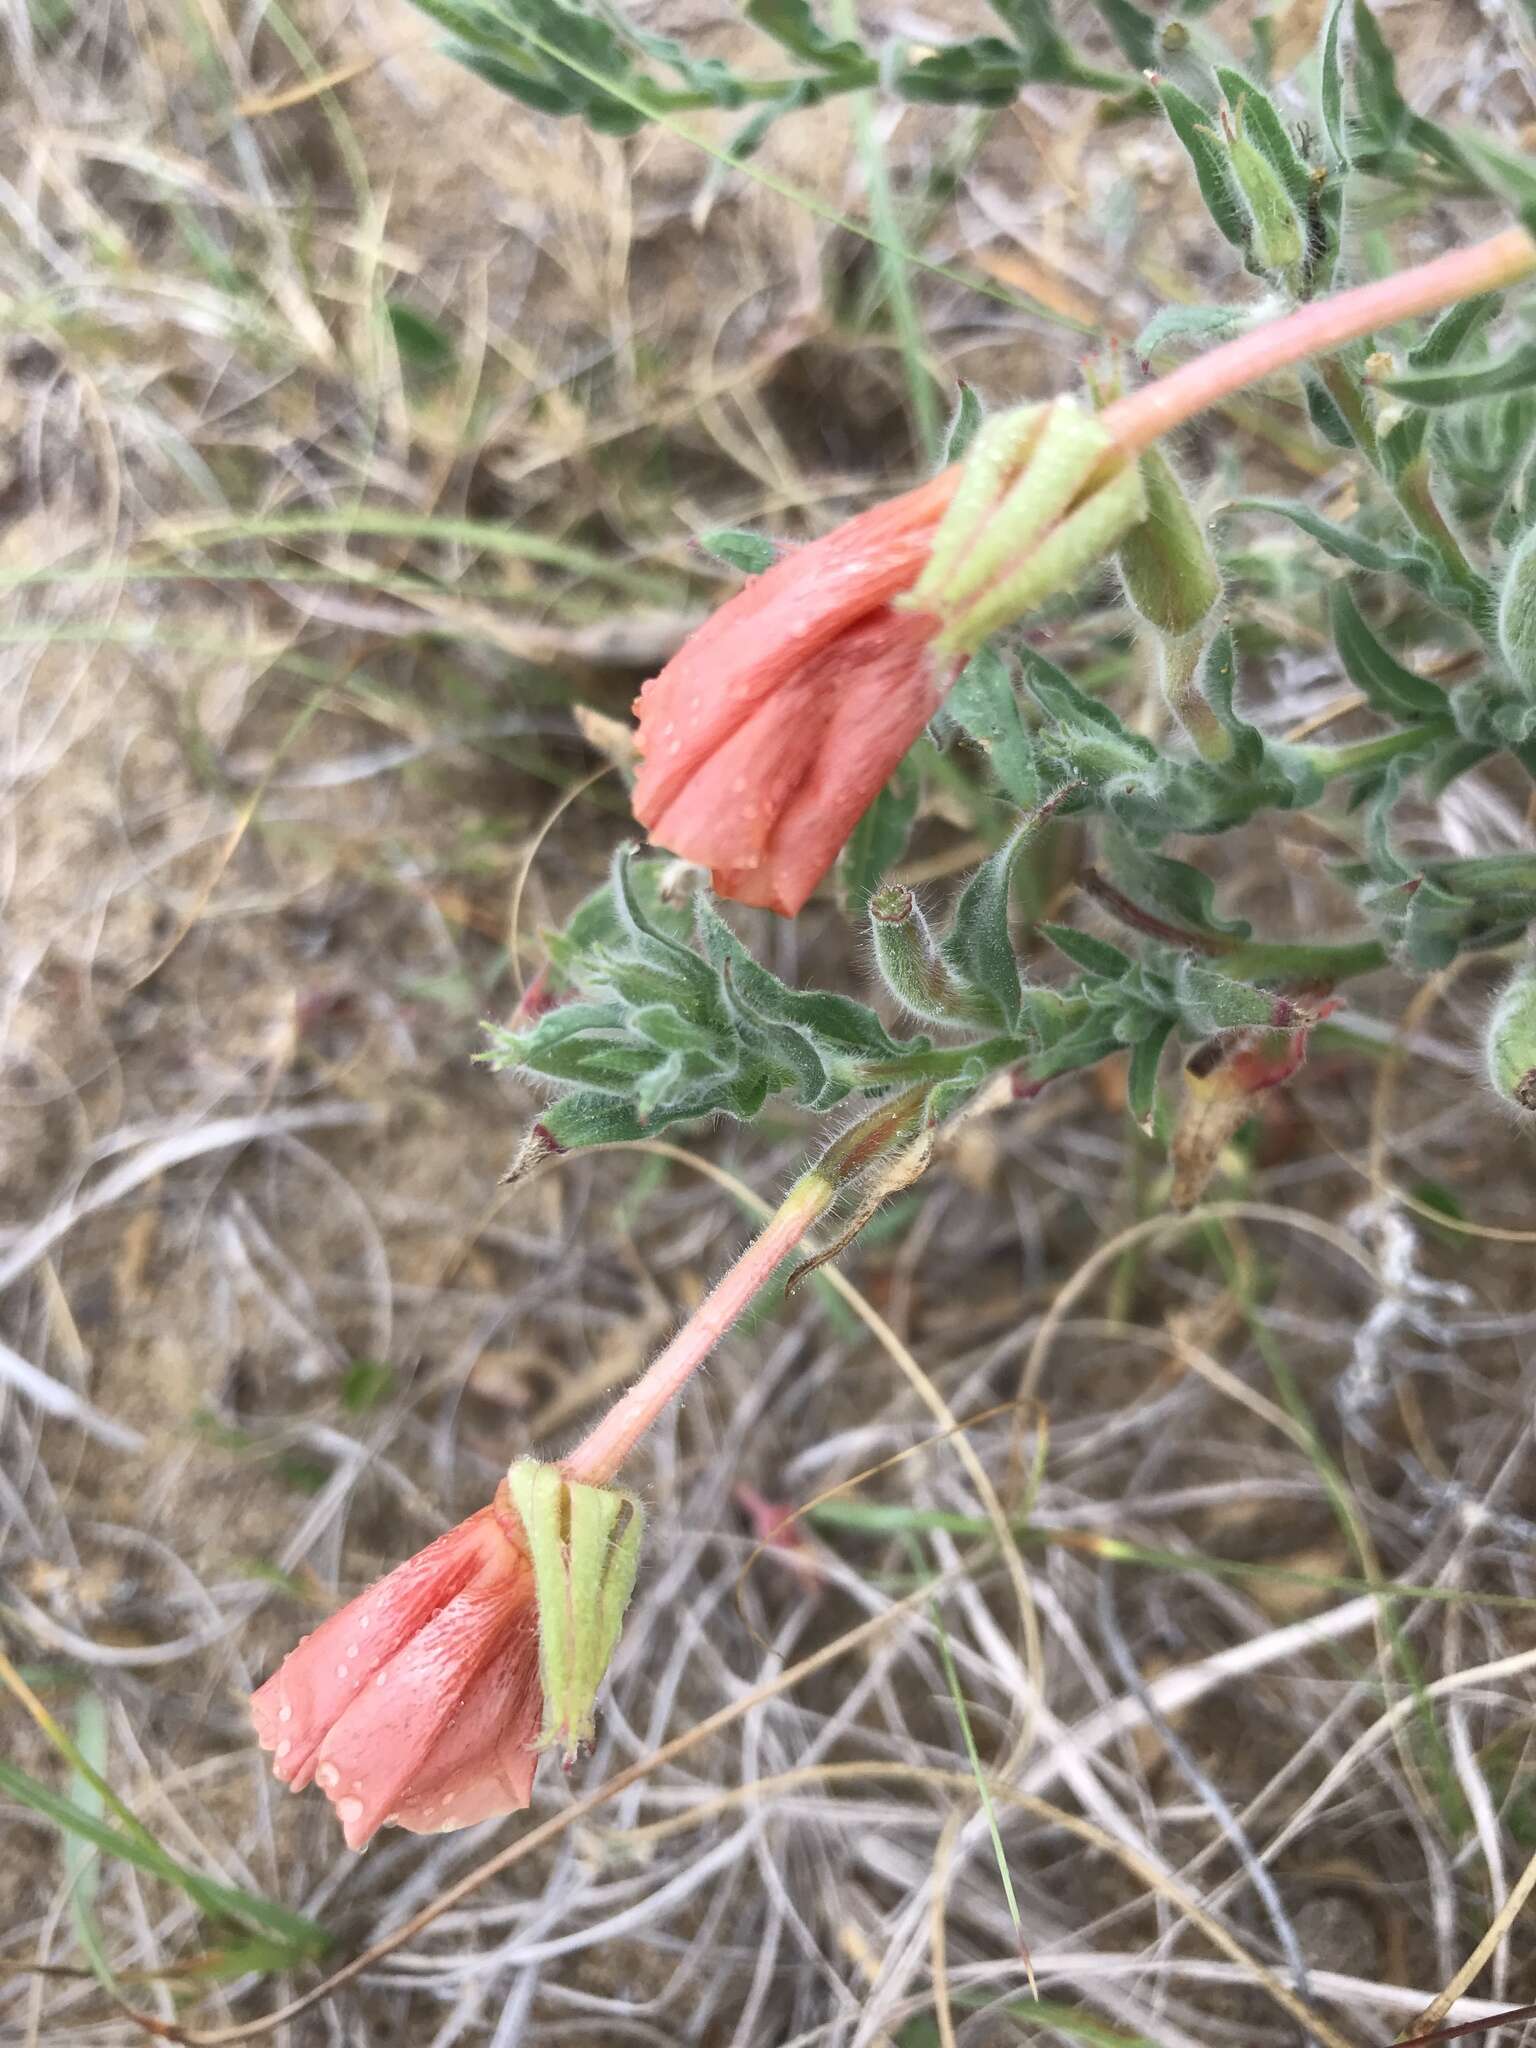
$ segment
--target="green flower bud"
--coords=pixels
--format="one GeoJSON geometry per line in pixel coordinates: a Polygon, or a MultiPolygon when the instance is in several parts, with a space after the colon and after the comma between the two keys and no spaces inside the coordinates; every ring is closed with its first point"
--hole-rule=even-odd
{"type": "Polygon", "coordinates": [[[996,1004],[979,992],[964,986],[943,957],[910,887],[891,883],[873,893],[867,910],[877,966],[889,991],[913,1016],[940,1025],[977,1024],[995,1026],[1000,1020],[996,1004]]]}
{"type": "Polygon", "coordinates": [[[1252,221],[1253,256],[1262,270],[1289,275],[1299,271],[1306,245],[1303,225],[1280,176],[1268,157],[1249,140],[1245,131],[1244,102],[1239,104],[1236,131],[1226,136],[1229,166],[1252,221]]]}
{"type": "Polygon", "coordinates": [[[1498,644],[1510,677],[1527,696],[1536,697],[1536,526],[1530,527],[1515,545],[1505,567],[1498,611],[1498,644]]]}
{"type": "Polygon", "coordinates": [[[1154,446],[1141,455],[1139,467],[1147,508],[1146,518],[1125,536],[1117,558],[1128,597],[1143,618],[1165,635],[1180,636],[1191,633],[1203,622],[1222,594],[1221,577],[1203,530],[1175,474],[1162,452],[1154,446]]]}
{"type": "Polygon", "coordinates": [[[540,1669],[544,1698],[543,1745],[561,1744],[568,1764],[593,1737],[595,1697],[615,1649],[636,1574],[644,1522],[643,1511],[635,1497],[612,1488],[569,1480],[559,1468],[523,1458],[508,1469],[508,1493],[524,1528],[533,1567],[538,1614],[540,1669]]]}
{"type": "Polygon", "coordinates": [[[1500,1097],[1526,1113],[1536,1114],[1536,965],[1521,969],[1499,995],[1488,1022],[1485,1051],[1489,1081],[1500,1097]]]}

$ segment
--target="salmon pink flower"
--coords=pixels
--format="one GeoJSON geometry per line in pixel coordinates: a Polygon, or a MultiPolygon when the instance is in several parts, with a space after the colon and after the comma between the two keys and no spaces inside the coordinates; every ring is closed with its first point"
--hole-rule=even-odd
{"type": "Polygon", "coordinates": [[[937,708],[958,666],[930,655],[937,618],[893,609],[890,600],[912,588],[926,560],[946,498],[929,485],[871,509],[820,540],[787,554],[715,613],[639,696],[637,744],[644,760],[634,789],[633,810],[658,845],[711,868],[718,894],[793,916],[803,905],[868,807],[937,708]]]}
{"type": "Polygon", "coordinates": [[[315,1781],[334,1805],[349,1847],[360,1850],[384,1823],[423,1833],[444,1831],[525,1808],[531,1796],[543,1708],[533,1567],[523,1533],[502,1486],[494,1502],[443,1534],[305,1637],[253,1697],[251,1710],[260,1745],[273,1753],[273,1774],[295,1791],[315,1781]]]}
{"type": "Polygon", "coordinates": [[[774,564],[705,623],[637,699],[639,771],[632,806],[656,844],[711,868],[718,894],[794,916],[948,691],[966,656],[990,633],[1032,610],[1098,559],[1145,513],[1141,478],[1096,418],[1063,399],[1000,415],[983,428],[964,467],[874,508],[774,564]]]}

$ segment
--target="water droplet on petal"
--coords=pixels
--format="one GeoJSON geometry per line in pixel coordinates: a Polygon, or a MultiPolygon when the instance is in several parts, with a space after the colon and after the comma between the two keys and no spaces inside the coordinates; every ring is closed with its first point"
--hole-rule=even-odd
{"type": "Polygon", "coordinates": [[[340,1662],[336,1668],[336,1675],[339,1680],[345,1680],[348,1674],[349,1668],[347,1662],[340,1662]]]}
{"type": "Polygon", "coordinates": [[[290,1739],[285,1738],[277,1744],[274,1753],[274,1759],[279,1762],[291,1752],[293,1745],[290,1739]]]}
{"type": "Polygon", "coordinates": [[[372,1627],[372,1617],[365,1615],[360,1618],[359,1624],[360,1630],[365,1632],[372,1627]]]}
{"type": "Polygon", "coordinates": [[[355,1643],[347,1645],[346,1653],[347,1659],[352,1659],[356,1658],[359,1652],[359,1646],[355,1643]]]}
{"type": "Polygon", "coordinates": [[[337,1815],[344,1825],[351,1825],[362,1818],[364,1810],[364,1803],[360,1798],[348,1797],[337,1803],[337,1815]]]}
{"type": "Polygon", "coordinates": [[[333,1789],[339,1781],[339,1770],[333,1763],[323,1763],[315,1772],[315,1781],[325,1792],[333,1789]]]}
{"type": "Polygon", "coordinates": [[[388,1675],[387,1672],[380,1672],[374,1680],[376,1687],[384,1687],[388,1675]]]}
{"type": "Polygon", "coordinates": [[[286,1724],[293,1719],[293,1707],[285,1701],[281,1706],[277,1717],[280,1724],[286,1724]]]}

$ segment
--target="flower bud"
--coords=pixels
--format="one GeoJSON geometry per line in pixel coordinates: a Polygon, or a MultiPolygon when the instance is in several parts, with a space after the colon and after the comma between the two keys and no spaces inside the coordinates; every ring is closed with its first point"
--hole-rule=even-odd
{"type": "Polygon", "coordinates": [[[962,984],[944,958],[910,887],[890,883],[872,894],[868,911],[876,962],[884,982],[896,999],[914,1016],[939,1025],[998,1024],[997,1008],[988,998],[962,984]]]}
{"type": "Polygon", "coordinates": [[[1536,697],[1536,524],[1524,533],[1513,548],[1505,567],[1498,611],[1498,645],[1510,677],[1527,696],[1536,697]]]}
{"type": "Polygon", "coordinates": [[[1491,1085],[1502,1098],[1527,1114],[1536,1114],[1536,964],[1520,970],[1499,996],[1489,1019],[1485,1044],[1487,1071],[1491,1085]]]}
{"type": "Polygon", "coordinates": [[[540,1671],[544,1700],[542,1746],[561,1745],[568,1764],[593,1737],[595,1697],[615,1649],[637,1570],[644,1518],[639,1502],[626,1492],[569,1479],[559,1468],[526,1458],[512,1464],[507,1477],[508,1494],[522,1524],[532,1562],[538,1614],[540,1671]]]}
{"type": "Polygon", "coordinates": [[[1253,258],[1264,271],[1288,275],[1299,270],[1305,247],[1303,228],[1281,178],[1269,160],[1246,136],[1240,107],[1237,131],[1227,137],[1228,159],[1232,175],[1242,195],[1252,223],[1253,258]]]}
{"type": "Polygon", "coordinates": [[[1161,451],[1155,445],[1140,457],[1139,468],[1147,505],[1146,517],[1125,536],[1117,558],[1128,597],[1142,617],[1164,635],[1179,636],[1191,633],[1203,622],[1221,595],[1221,578],[1203,529],[1177,478],[1161,451]]]}

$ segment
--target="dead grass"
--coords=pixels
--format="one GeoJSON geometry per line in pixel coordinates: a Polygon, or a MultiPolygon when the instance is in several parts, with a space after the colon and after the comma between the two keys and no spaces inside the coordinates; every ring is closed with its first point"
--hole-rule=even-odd
{"type": "MultiPolygon", "coordinates": [[[[749,1226],[738,1201],[673,1158],[607,1155],[496,1195],[524,1103],[468,1057],[625,825],[615,778],[598,780],[539,841],[515,935],[512,896],[552,804],[599,765],[570,708],[615,712],[710,596],[687,536],[726,521],[812,531],[911,468],[900,352],[844,316],[874,275],[858,237],[664,133],[613,144],[529,116],[436,58],[404,4],[237,10],[204,0],[7,3],[11,128],[0,147],[1,569],[0,813],[0,1553],[7,1652],[152,1831],[185,1863],[316,1916],[346,1954],[394,1931],[520,1827],[343,1852],[323,1803],[278,1795],[250,1746],[243,1697],[307,1621],[482,1498],[501,1466],[627,1377],[749,1226]]],[[[1155,1158],[1127,1134],[1110,1086],[1071,1085],[966,1130],[893,1230],[846,1261],[859,1295],[822,1289],[739,1335],[642,1463],[656,1534],[593,1757],[570,1787],[549,1772],[530,1818],[549,1834],[323,2005],[276,2029],[277,2042],[846,2044],[1294,2041],[1298,1996],[1350,2040],[1384,2040],[1455,1976],[1536,1848],[1529,1768],[1535,1502],[1529,1154],[1467,1078],[1484,982],[1469,972],[1412,1020],[1410,1059],[1318,1058],[1225,1185],[1257,1206],[1164,1233],[1155,1158]],[[1050,1422],[1031,1535],[1006,1569],[966,1468],[897,1364],[902,1351],[968,1431],[979,1465],[1018,1506],[1020,1384],[1050,1422]],[[816,1524],[824,1579],[813,1591],[752,1545],[730,1496],[739,1476],[778,1500],[828,1493],[909,1516],[816,1524]],[[1033,2009],[928,1602],[900,1603],[937,1570],[945,1637],[986,1769],[1043,2009],[1033,2009]],[[883,1625],[791,1686],[779,1674],[879,1618],[883,1625]]],[[[1041,92],[976,134],[953,202],[934,209],[927,254],[990,281],[992,297],[932,274],[917,285],[932,359],[1000,400],[1060,384],[1092,325],[1125,334],[1162,294],[1236,288],[1194,225],[1181,170],[1149,131],[1096,135],[1088,104],[1041,92]]],[[[144,2038],[88,1974],[90,1926],[131,2004],[205,2028],[254,2019],[315,1978],[245,1971],[193,1994],[182,1972],[209,1937],[183,1894],[113,1858],[82,1873],[51,1825],[10,1805],[0,1872],[0,2042],[114,2043],[144,2038]]],[[[1465,12],[1453,77],[1430,8],[1398,6],[1387,24],[1441,100],[1532,118],[1495,10],[1465,12]]],[[[762,167],[839,213],[863,212],[846,108],[786,122],[762,167]]],[[[1316,849],[1297,838],[1235,881],[1301,924],[1328,912],[1316,849]]],[[[771,1192],[809,1137],[788,1122],[690,1143],[771,1192]]],[[[958,130],[950,115],[909,113],[882,139],[906,205],[958,130]]],[[[1517,1922],[1453,2017],[1536,1996],[1536,1944],[1517,1922]]],[[[781,972],[848,971],[833,919],[757,933],[781,972]]],[[[1445,818],[1469,849],[1528,829],[1499,788],[1466,785],[1445,818]]],[[[1274,678],[1278,713],[1305,719],[1338,685],[1299,655],[1274,678]]],[[[7,1702],[5,1755],[62,1791],[58,1758],[7,1702]]],[[[1388,1044],[1405,992],[1383,976],[1354,1021],[1388,1044]]],[[[941,871],[959,834],[935,821],[927,857],[941,871]]],[[[1300,44],[1319,9],[1279,12],[1300,44]]]]}

